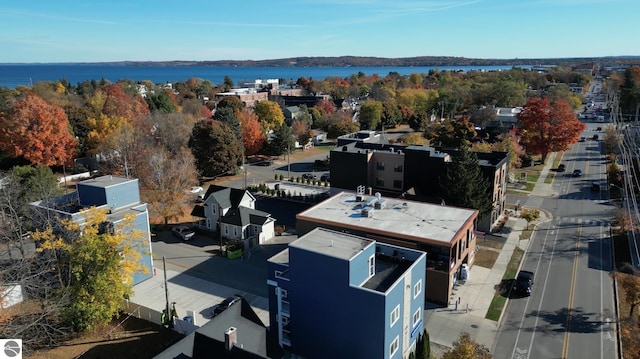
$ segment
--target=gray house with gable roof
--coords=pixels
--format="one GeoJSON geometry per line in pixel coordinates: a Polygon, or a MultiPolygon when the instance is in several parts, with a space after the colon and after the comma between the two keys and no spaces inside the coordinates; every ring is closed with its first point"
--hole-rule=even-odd
{"type": "Polygon", "coordinates": [[[216,232],[220,224],[223,237],[229,239],[243,241],[246,249],[274,237],[275,233],[275,219],[268,213],[255,209],[255,198],[249,191],[214,185],[210,185],[205,194],[203,203],[195,206],[190,214],[197,219],[194,227],[207,231],[216,232]]]}

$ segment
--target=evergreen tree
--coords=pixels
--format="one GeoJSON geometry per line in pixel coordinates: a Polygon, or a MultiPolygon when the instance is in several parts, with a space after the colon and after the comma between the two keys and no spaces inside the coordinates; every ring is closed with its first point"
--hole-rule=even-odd
{"type": "Polygon", "coordinates": [[[442,197],[446,204],[459,207],[475,209],[479,211],[480,216],[490,213],[492,206],[492,201],[489,191],[490,187],[480,168],[478,159],[475,153],[471,152],[468,146],[462,145],[454,155],[451,163],[447,168],[445,175],[441,178],[440,185],[440,189],[442,197]]]}
{"type": "Polygon", "coordinates": [[[269,141],[267,145],[267,150],[270,154],[274,155],[279,156],[285,153],[289,150],[293,149],[294,145],[294,140],[293,135],[291,129],[284,123],[276,128],[273,133],[273,137],[269,141]]]}
{"type": "Polygon", "coordinates": [[[214,119],[220,121],[229,127],[233,132],[238,140],[242,143],[242,132],[240,122],[236,114],[235,110],[231,107],[221,107],[223,108],[218,108],[213,116],[214,119]]]}

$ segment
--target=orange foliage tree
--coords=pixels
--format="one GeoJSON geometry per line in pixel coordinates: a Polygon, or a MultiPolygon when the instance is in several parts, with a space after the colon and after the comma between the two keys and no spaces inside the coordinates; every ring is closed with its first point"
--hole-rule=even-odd
{"type": "Polygon", "coordinates": [[[100,97],[103,101],[100,103],[102,112],[108,116],[113,117],[124,117],[130,122],[135,122],[139,119],[143,118],[150,113],[149,107],[142,97],[139,95],[132,96],[126,93],[122,83],[106,84],[97,91],[95,97],[100,97]]]}
{"type": "Polygon", "coordinates": [[[546,159],[547,155],[551,152],[568,150],[570,144],[577,142],[580,133],[584,130],[586,126],[578,120],[569,103],[562,99],[559,99],[552,103],[548,98],[533,97],[529,100],[517,117],[520,128],[520,142],[529,154],[541,154],[543,163],[546,159]]]}
{"type": "Polygon", "coordinates": [[[66,115],[61,108],[50,105],[36,95],[30,94],[23,99],[17,102],[12,111],[6,116],[0,117],[0,148],[13,157],[22,157],[34,165],[52,166],[66,164],[72,159],[76,151],[77,142],[70,132],[70,127],[66,115]]]}
{"type": "Polygon", "coordinates": [[[245,151],[245,156],[250,156],[256,154],[262,148],[265,141],[265,137],[260,128],[260,124],[257,116],[250,110],[245,108],[237,112],[237,116],[240,122],[242,135],[242,139],[245,151]]]}

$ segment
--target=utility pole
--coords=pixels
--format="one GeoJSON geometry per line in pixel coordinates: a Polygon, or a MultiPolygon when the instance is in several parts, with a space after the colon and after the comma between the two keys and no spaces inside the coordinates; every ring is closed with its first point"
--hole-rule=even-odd
{"type": "Polygon", "coordinates": [[[291,178],[290,173],[290,144],[288,144],[287,154],[288,170],[288,178],[291,178]]]}
{"type": "Polygon", "coordinates": [[[166,259],[164,255],[162,258],[163,263],[164,281],[165,295],[166,301],[166,305],[163,317],[164,317],[163,324],[163,325],[167,325],[170,328],[174,327],[173,326],[173,319],[171,313],[169,297],[167,277],[166,266],[166,259]]]}
{"type": "Polygon", "coordinates": [[[222,226],[221,217],[222,219],[222,210],[221,205],[218,205],[218,227],[220,246],[220,250],[219,252],[221,257],[222,255],[223,245],[222,226]]]}

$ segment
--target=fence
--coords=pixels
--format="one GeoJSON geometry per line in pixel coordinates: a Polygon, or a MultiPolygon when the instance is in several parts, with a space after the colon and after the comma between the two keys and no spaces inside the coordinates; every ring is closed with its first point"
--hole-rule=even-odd
{"type": "MultiPolygon", "coordinates": [[[[159,325],[163,325],[162,320],[162,313],[141,305],[128,301],[124,301],[122,310],[135,317],[159,325]]],[[[200,327],[192,323],[193,317],[191,323],[190,321],[173,317],[173,330],[184,335],[189,335],[200,327]]]]}

